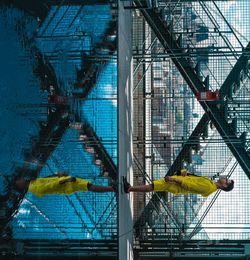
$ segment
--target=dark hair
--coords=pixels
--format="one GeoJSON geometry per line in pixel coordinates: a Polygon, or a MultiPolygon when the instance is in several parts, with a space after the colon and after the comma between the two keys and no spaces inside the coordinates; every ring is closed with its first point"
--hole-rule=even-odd
{"type": "Polygon", "coordinates": [[[229,185],[228,183],[228,186],[224,188],[225,187],[221,188],[222,190],[227,192],[231,191],[234,187],[234,182],[232,179],[229,185]]]}
{"type": "Polygon", "coordinates": [[[15,191],[16,190],[18,192],[22,192],[25,190],[20,188],[16,185],[16,182],[20,179],[25,177],[23,175],[19,175],[19,174],[15,176],[14,177],[12,181],[12,185],[15,191]]]}

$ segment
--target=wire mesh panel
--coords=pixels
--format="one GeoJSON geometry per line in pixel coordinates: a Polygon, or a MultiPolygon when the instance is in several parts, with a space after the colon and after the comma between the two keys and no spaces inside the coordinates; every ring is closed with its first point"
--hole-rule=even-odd
{"type": "MultiPolygon", "coordinates": [[[[244,198],[248,197],[249,172],[247,167],[243,170],[239,164],[243,165],[231,147],[241,147],[245,154],[245,164],[249,163],[248,146],[248,124],[249,112],[247,107],[249,102],[248,93],[249,67],[248,63],[249,39],[248,29],[249,25],[248,15],[249,5],[248,1],[157,1],[158,5],[154,11],[136,10],[134,14],[134,60],[137,70],[134,76],[135,86],[140,78],[145,79],[141,83],[142,95],[151,102],[150,109],[147,114],[141,114],[135,110],[134,121],[135,127],[144,127],[144,131],[150,127],[151,131],[151,138],[146,138],[147,130],[142,137],[134,138],[134,145],[151,149],[150,157],[144,159],[150,162],[150,166],[146,168],[141,161],[141,184],[150,182],[155,179],[163,178],[167,174],[172,174],[184,167],[198,176],[207,176],[216,182],[218,176],[227,175],[235,180],[236,186],[231,193],[217,192],[207,198],[195,195],[147,194],[145,200],[145,209],[141,209],[135,224],[137,238],[143,239],[148,236],[153,239],[176,239],[185,241],[191,239],[248,239],[248,229],[249,217],[246,211],[248,207],[244,198]],[[202,91],[217,94],[209,101],[206,96],[203,100],[200,95],[202,91]],[[238,13],[242,14],[240,23],[236,22],[238,13]],[[148,24],[153,28],[145,34],[148,24]],[[222,122],[226,122],[222,128],[217,126],[222,122]],[[147,92],[147,84],[150,85],[151,91],[147,92]],[[227,128],[231,132],[230,136],[226,134],[227,128]],[[150,122],[146,122],[145,118],[151,118],[150,122]],[[151,80],[146,80],[148,73],[151,80]],[[201,82],[202,88],[198,88],[201,82]],[[202,107],[206,110],[206,116],[202,107]],[[145,47],[147,40],[149,44],[145,47]]],[[[137,5],[141,7],[141,1],[136,1],[137,5]]],[[[137,102],[138,97],[136,94],[133,101],[137,102]]],[[[148,106],[145,101],[144,109],[148,106]]],[[[135,162],[135,171],[138,166],[135,162]]]]}

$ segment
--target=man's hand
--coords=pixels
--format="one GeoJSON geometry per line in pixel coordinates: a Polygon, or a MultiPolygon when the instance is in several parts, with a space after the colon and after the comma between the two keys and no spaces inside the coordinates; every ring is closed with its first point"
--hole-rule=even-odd
{"type": "Polygon", "coordinates": [[[168,176],[165,177],[165,182],[167,182],[180,184],[183,182],[181,180],[168,176]]]}
{"type": "Polygon", "coordinates": [[[182,169],[181,172],[181,176],[185,177],[190,173],[186,170],[188,169],[182,169]]]}
{"type": "Polygon", "coordinates": [[[76,182],[76,178],[74,177],[70,177],[66,179],[64,179],[59,181],[59,184],[64,184],[68,182],[76,182]]]}
{"type": "Polygon", "coordinates": [[[175,182],[176,179],[169,176],[165,176],[165,182],[175,182]]]}

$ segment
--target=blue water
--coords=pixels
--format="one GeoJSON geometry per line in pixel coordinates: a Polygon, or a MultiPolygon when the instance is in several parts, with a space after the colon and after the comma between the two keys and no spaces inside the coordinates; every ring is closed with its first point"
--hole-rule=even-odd
{"type": "MultiPolygon", "coordinates": [[[[47,110],[44,106],[47,102],[48,93],[40,91],[40,81],[31,73],[35,62],[29,54],[29,50],[25,50],[21,42],[22,38],[17,32],[16,23],[20,25],[20,20],[25,19],[25,24],[22,28],[23,32],[48,59],[54,68],[58,84],[62,92],[68,95],[74,90],[73,85],[76,81],[76,70],[80,68],[82,60],[78,58],[72,58],[72,54],[83,53],[88,56],[97,43],[101,41],[104,32],[111,18],[109,5],[97,6],[73,7],[65,6],[52,8],[42,26],[38,28],[35,19],[28,19],[24,13],[15,9],[9,9],[1,14],[1,33],[0,37],[1,49],[1,77],[0,86],[1,90],[0,103],[1,108],[0,117],[1,150],[0,163],[0,189],[1,195],[6,194],[6,180],[3,176],[11,178],[16,167],[23,164],[24,157],[23,152],[31,148],[31,140],[38,135],[40,127],[38,122],[47,120],[47,110]]],[[[11,224],[14,237],[24,239],[28,238],[75,239],[100,239],[110,238],[116,235],[117,220],[116,211],[116,199],[113,193],[81,193],[68,196],[60,195],[52,195],[38,198],[28,192],[18,212],[11,224]]],[[[117,68],[115,59],[106,63],[99,72],[97,82],[86,100],[77,109],[81,112],[83,121],[87,120],[94,130],[116,164],[117,160],[117,68]]],[[[72,129],[68,129],[41,172],[39,177],[44,177],[52,174],[56,171],[67,170],[71,175],[87,179],[98,185],[108,185],[108,180],[100,176],[100,168],[93,163],[93,154],[87,153],[79,141],[78,131],[72,129]]]]}
{"type": "MultiPolygon", "coordinates": [[[[30,147],[31,138],[37,135],[39,130],[38,120],[41,121],[47,120],[46,110],[39,105],[46,101],[46,95],[39,91],[39,81],[34,77],[32,73],[34,62],[31,57],[24,58],[28,55],[23,48],[15,29],[15,21],[19,19],[22,15],[21,13],[12,11],[4,12],[0,12],[1,19],[0,28],[1,32],[0,37],[1,48],[0,49],[0,87],[1,91],[0,100],[0,134],[1,138],[0,161],[0,194],[6,194],[5,182],[3,176],[11,176],[16,166],[23,163],[23,150],[30,147]],[[2,17],[7,15],[6,20],[2,17]]],[[[33,28],[34,24],[30,23],[29,29],[33,28]]]]}

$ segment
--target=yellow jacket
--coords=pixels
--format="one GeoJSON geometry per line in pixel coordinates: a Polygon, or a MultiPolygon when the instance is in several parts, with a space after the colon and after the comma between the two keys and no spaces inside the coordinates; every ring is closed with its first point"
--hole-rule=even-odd
{"type": "Polygon", "coordinates": [[[39,197],[41,197],[45,195],[54,194],[70,194],[72,193],[82,191],[80,192],[88,191],[88,187],[87,187],[90,182],[79,178],[76,178],[76,182],[68,182],[63,184],[59,184],[59,181],[70,177],[72,176],[65,176],[63,177],[56,177],[38,178],[34,180],[31,181],[29,185],[28,192],[30,192],[39,197]]]}
{"type": "Polygon", "coordinates": [[[217,190],[217,187],[215,183],[208,178],[207,177],[189,176],[170,176],[174,178],[182,181],[181,185],[174,182],[166,182],[164,178],[159,180],[153,181],[154,187],[154,191],[165,191],[170,192],[174,194],[199,194],[205,197],[209,196],[209,195],[217,190]]]}

